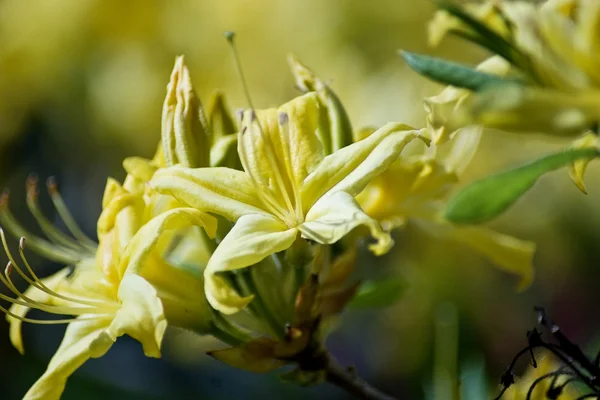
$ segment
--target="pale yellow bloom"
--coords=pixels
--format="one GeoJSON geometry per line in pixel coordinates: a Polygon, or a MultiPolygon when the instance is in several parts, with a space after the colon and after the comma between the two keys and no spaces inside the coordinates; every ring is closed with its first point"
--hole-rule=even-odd
{"type": "Polygon", "coordinates": [[[236,223],[216,249],[205,270],[206,296],[214,308],[225,313],[234,313],[245,307],[253,297],[240,297],[218,273],[243,268],[257,263],[269,255],[289,248],[299,235],[322,244],[333,244],[358,225],[366,225],[377,242],[369,246],[375,254],[384,254],[393,243],[389,234],[383,231],[377,221],[367,216],[353,199],[374,177],[385,170],[398,156],[404,145],[420,134],[401,124],[388,124],[364,140],[343,148],[325,157],[321,143],[315,133],[318,119],[318,101],[314,92],[295,99],[276,109],[244,112],[237,150],[245,171],[240,171],[227,168],[201,168],[193,169],[177,166],[158,171],[150,183],[158,192],[172,195],[183,203],[198,209],[218,214],[236,223]]]}
{"type": "MultiPolygon", "coordinates": [[[[585,0],[561,0],[547,2],[539,5],[522,1],[490,1],[482,5],[470,5],[464,10],[505,39],[514,63],[515,71],[523,77],[527,84],[497,87],[479,94],[463,116],[466,121],[482,123],[487,126],[519,131],[540,132],[571,136],[580,134],[594,126],[600,119],[600,36],[598,27],[600,19],[600,2],[585,0]]],[[[479,37],[469,32],[469,28],[443,10],[433,21],[449,20],[446,24],[432,23],[430,33],[432,41],[437,43],[448,31],[458,31],[469,36],[479,37]]],[[[486,38],[477,39],[485,42],[486,38]]]]}
{"type": "MultiPolygon", "coordinates": [[[[157,194],[147,195],[145,182],[135,177],[145,175],[164,161],[160,150],[154,160],[127,162],[133,173],[128,175],[123,186],[109,178],[103,201],[103,211],[98,222],[99,245],[96,255],[79,250],[80,256],[72,273],[66,268],[45,279],[38,279],[24,256],[25,238],[20,243],[20,263],[9,253],[3,232],[2,239],[11,261],[5,275],[0,277],[17,298],[1,297],[13,303],[10,310],[5,310],[10,326],[10,337],[13,344],[20,352],[24,351],[21,334],[21,322],[31,322],[40,324],[57,323],[69,323],[64,338],[44,373],[25,395],[25,399],[56,399],[60,397],[69,376],[88,359],[103,356],[119,336],[126,334],[141,342],[145,355],[159,358],[161,341],[168,323],[204,332],[209,332],[212,314],[203,294],[203,283],[200,271],[195,275],[168,262],[166,251],[174,236],[195,227],[202,227],[211,237],[216,231],[216,219],[196,209],[182,208],[175,200],[157,194]],[[54,314],[65,314],[73,317],[63,320],[35,320],[25,317],[31,308],[54,314]],[[30,283],[30,287],[23,294],[12,284],[11,271],[16,271],[30,283]]],[[[46,246],[49,253],[63,254],[64,248],[52,245],[34,236],[31,241],[34,249],[46,246]]],[[[11,215],[3,210],[3,220],[10,220],[11,215]]],[[[63,258],[68,258],[71,253],[64,253],[63,258]]],[[[55,236],[57,232],[47,231],[55,236]]]]}

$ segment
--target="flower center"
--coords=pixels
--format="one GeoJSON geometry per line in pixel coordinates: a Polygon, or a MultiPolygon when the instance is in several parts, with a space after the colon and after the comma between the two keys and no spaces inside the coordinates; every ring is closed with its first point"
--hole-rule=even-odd
{"type": "Polygon", "coordinates": [[[249,176],[258,195],[267,209],[289,227],[293,228],[301,225],[304,219],[299,183],[295,179],[291,158],[291,153],[289,137],[289,115],[283,112],[278,115],[278,124],[283,139],[281,145],[281,159],[276,158],[276,147],[270,136],[265,133],[253,110],[247,114],[250,120],[248,124],[244,124],[240,133],[240,158],[245,171],[249,176]],[[249,134],[251,138],[256,131],[265,146],[264,154],[270,170],[273,176],[272,185],[266,185],[254,176],[249,164],[247,151],[255,152],[254,144],[252,140],[243,141],[242,137],[249,134]],[[246,142],[250,148],[246,148],[246,142]]]}

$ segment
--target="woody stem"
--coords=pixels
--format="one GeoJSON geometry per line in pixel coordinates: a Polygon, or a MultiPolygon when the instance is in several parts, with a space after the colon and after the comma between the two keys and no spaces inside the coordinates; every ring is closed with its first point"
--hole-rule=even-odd
{"type": "Polygon", "coordinates": [[[397,399],[384,393],[375,388],[363,380],[351,369],[345,368],[337,362],[334,358],[328,355],[325,369],[327,382],[336,386],[344,390],[353,395],[357,398],[367,400],[395,400],[397,399]]]}

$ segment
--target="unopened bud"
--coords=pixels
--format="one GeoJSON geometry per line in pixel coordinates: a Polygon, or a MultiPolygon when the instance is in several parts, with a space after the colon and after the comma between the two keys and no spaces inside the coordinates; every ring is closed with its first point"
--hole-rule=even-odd
{"type": "Polygon", "coordinates": [[[167,87],[167,95],[163,106],[162,123],[162,139],[165,161],[168,166],[179,164],[189,167],[200,167],[209,165],[210,137],[202,105],[193,88],[188,68],[185,66],[183,56],[179,56],[176,60],[170,81],[167,87]]]}
{"type": "Polygon", "coordinates": [[[293,54],[288,57],[289,64],[296,81],[296,86],[304,92],[316,92],[318,96],[320,106],[318,132],[326,154],[332,153],[352,143],[353,143],[353,132],[351,123],[348,115],[342,103],[333,90],[305,65],[293,54]]]}

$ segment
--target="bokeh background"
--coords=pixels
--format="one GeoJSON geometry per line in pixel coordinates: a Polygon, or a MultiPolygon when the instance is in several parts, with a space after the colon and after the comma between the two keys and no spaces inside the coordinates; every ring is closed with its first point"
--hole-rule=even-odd
{"type": "MultiPolygon", "coordinates": [[[[421,99],[441,89],[411,72],[398,56],[397,49],[429,53],[473,64],[484,59],[485,52],[450,38],[438,49],[427,48],[426,24],[435,11],[431,1],[419,0],[278,1],[274,0],[167,1],[149,0],[0,0],[0,180],[11,192],[11,209],[29,229],[37,229],[32,217],[26,213],[24,183],[30,171],[43,177],[56,176],[70,209],[86,232],[94,236],[106,176],[124,178],[121,162],[126,155],[151,156],[158,141],[162,100],[175,56],[184,53],[196,87],[205,103],[214,89],[223,89],[232,108],[247,106],[223,31],[236,30],[240,54],[256,107],[274,106],[297,95],[285,56],[292,51],[328,81],[346,105],[355,127],[401,121],[420,127],[425,123],[421,99]]],[[[383,310],[346,313],[327,345],[342,363],[353,364],[366,379],[390,393],[408,399],[433,399],[436,365],[457,363],[466,399],[483,398],[494,392],[501,373],[525,341],[526,331],[535,325],[534,305],[544,305],[568,334],[594,351],[599,322],[600,196],[597,167],[592,164],[587,179],[590,194],[584,197],[561,171],[542,179],[529,195],[491,225],[498,230],[538,242],[535,283],[525,293],[515,293],[515,280],[459,245],[433,239],[412,223],[396,234],[396,249],[382,259],[363,257],[363,266],[401,275],[407,283],[399,303],[383,310]]],[[[147,360],[134,340],[120,339],[106,357],[88,362],[69,382],[64,399],[164,399],[312,398],[344,399],[347,395],[327,385],[306,389],[278,382],[277,373],[263,376],[234,370],[202,354],[215,343],[177,331],[169,331],[163,360],[147,360]]],[[[26,356],[20,356],[9,344],[7,323],[0,324],[0,399],[18,399],[42,372],[61,339],[63,326],[25,326],[26,356]]],[[[465,182],[567,145],[559,140],[487,131],[480,149],[468,171],[465,182]]],[[[42,276],[60,267],[31,256],[42,276]]],[[[42,207],[54,218],[48,199],[42,196],[42,207]]]]}

